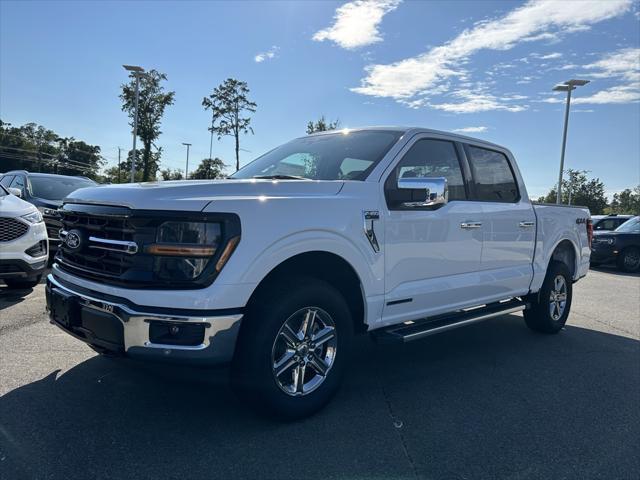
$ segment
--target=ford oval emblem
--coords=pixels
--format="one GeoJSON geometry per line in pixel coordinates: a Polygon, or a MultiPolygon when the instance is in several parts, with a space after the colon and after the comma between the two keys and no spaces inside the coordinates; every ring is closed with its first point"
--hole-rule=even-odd
{"type": "Polygon", "coordinates": [[[65,243],[67,247],[73,250],[79,250],[82,244],[82,238],[80,232],[76,230],[73,230],[68,232],[65,238],[65,243]]]}

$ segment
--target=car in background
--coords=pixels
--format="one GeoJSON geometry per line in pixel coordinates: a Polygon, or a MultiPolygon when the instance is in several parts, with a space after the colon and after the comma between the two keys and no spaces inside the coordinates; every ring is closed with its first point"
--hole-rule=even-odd
{"type": "Polygon", "coordinates": [[[628,220],[612,232],[606,231],[594,232],[591,255],[591,265],[595,266],[603,264],[615,263],[618,268],[626,272],[636,272],[640,271],[640,216],[636,216],[628,220]]]}
{"type": "Polygon", "coordinates": [[[0,185],[5,187],[19,190],[22,199],[36,206],[42,215],[46,225],[52,256],[55,252],[60,242],[59,237],[59,231],[62,226],[58,212],[58,208],[62,205],[62,201],[67,195],[80,188],[96,186],[96,182],[86,177],[39,173],[32,173],[22,170],[7,172],[0,177],[0,185]]]}
{"type": "Polygon", "coordinates": [[[40,282],[47,264],[48,254],[48,245],[46,228],[41,214],[35,206],[22,200],[7,189],[0,185],[0,279],[6,283],[9,288],[32,288],[40,282]]]}
{"type": "Polygon", "coordinates": [[[593,227],[594,231],[613,231],[628,220],[634,217],[631,215],[625,215],[612,214],[608,215],[596,215],[592,216],[593,227]]]}

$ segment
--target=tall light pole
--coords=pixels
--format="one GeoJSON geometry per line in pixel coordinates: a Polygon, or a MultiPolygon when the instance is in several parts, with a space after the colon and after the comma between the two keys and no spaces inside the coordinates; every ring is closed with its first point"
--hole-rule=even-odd
{"type": "Polygon", "coordinates": [[[565,111],[563,137],[562,144],[560,167],[557,191],[557,196],[556,203],[561,204],[561,194],[564,163],[566,144],[571,96],[571,91],[580,86],[586,85],[590,80],[586,80],[573,79],[557,85],[553,88],[553,91],[567,91],[567,98],[565,111]]]}
{"type": "Polygon", "coordinates": [[[140,74],[141,76],[144,72],[144,70],[141,66],[123,65],[124,69],[133,73],[136,80],[135,95],[135,112],[133,134],[133,149],[132,158],[131,179],[131,183],[135,183],[135,162],[137,157],[136,146],[138,119],[139,91],[140,74]]]}
{"type": "Polygon", "coordinates": [[[189,151],[190,147],[192,144],[183,142],[182,145],[186,146],[187,147],[186,160],[185,179],[185,180],[188,179],[188,173],[189,155],[189,151]]]}

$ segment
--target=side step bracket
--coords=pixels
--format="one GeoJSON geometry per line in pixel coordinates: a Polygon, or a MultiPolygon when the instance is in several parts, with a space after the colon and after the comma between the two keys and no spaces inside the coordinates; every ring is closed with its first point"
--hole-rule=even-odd
{"type": "Polygon", "coordinates": [[[370,332],[376,343],[400,343],[407,342],[486,320],[496,317],[521,311],[527,309],[527,303],[520,300],[515,299],[504,302],[491,304],[470,310],[464,310],[449,314],[422,319],[409,324],[404,323],[383,328],[370,332]]]}

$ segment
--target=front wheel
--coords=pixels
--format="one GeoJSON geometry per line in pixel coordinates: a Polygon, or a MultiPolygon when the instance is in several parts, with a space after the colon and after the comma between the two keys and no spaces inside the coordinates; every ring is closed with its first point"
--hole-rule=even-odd
{"type": "Polygon", "coordinates": [[[567,320],[570,310],[572,299],[572,280],[570,272],[566,264],[556,261],[551,261],[543,284],[537,295],[533,295],[528,299],[531,305],[529,309],[524,311],[524,318],[528,327],[535,331],[550,334],[559,332],[564,326],[567,320]]]}
{"type": "Polygon", "coordinates": [[[629,247],[622,251],[617,260],[617,265],[619,269],[629,273],[639,272],[640,268],[640,249],[633,247],[629,247]]]}
{"type": "Polygon", "coordinates": [[[300,277],[289,281],[278,283],[261,292],[249,307],[242,326],[232,370],[231,383],[241,395],[258,407],[287,419],[295,419],[311,415],[323,407],[331,398],[339,387],[348,358],[353,329],[349,308],[341,294],[326,282],[312,278],[300,277]]]}

